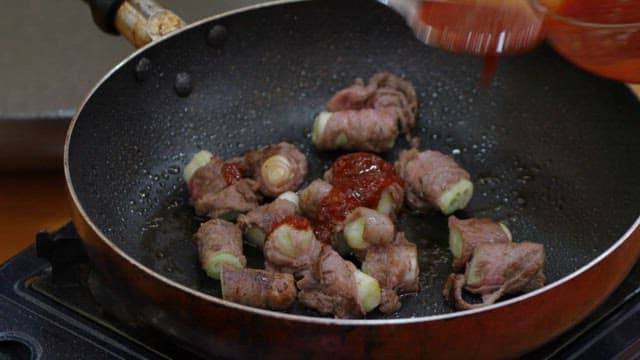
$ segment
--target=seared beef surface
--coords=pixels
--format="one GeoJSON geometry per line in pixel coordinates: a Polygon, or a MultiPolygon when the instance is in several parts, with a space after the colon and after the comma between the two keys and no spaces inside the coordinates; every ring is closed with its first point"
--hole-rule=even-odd
{"type": "Polygon", "coordinates": [[[361,79],[357,79],[353,85],[338,92],[330,99],[327,105],[327,111],[334,112],[352,110],[373,109],[380,110],[385,109],[393,111],[400,131],[406,134],[410,134],[415,126],[418,106],[417,96],[413,85],[396,75],[389,72],[382,72],[373,75],[366,85],[361,79]]]}
{"type": "Polygon", "coordinates": [[[401,152],[396,163],[396,170],[405,182],[405,188],[407,204],[416,209],[425,209],[431,207],[439,208],[441,204],[439,202],[440,198],[445,191],[457,183],[462,179],[470,179],[469,173],[457,164],[451,157],[436,151],[428,150],[421,152],[414,148],[401,152]]]}
{"type": "Polygon", "coordinates": [[[492,243],[482,244],[475,248],[471,260],[468,264],[464,274],[450,274],[443,292],[446,299],[450,301],[458,309],[462,310],[485,306],[492,304],[505,295],[513,295],[528,292],[544,286],[546,279],[544,272],[544,248],[542,244],[530,242],[510,243],[492,243]],[[480,295],[483,303],[477,304],[470,304],[463,298],[462,293],[463,288],[471,293],[480,295]]]}
{"type": "Polygon", "coordinates": [[[285,310],[289,308],[295,300],[297,295],[297,291],[294,278],[291,274],[283,273],[278,273],[257,269],[236,269],[225,265],[221,282],[223,298],[237,303],[255,307],[276,310],[285,310]]]}
{"type": "Polygon", "coordinates": [[[449,230],[458,233],[462,242],[462,249],[461,256],[457,257],[454,256],[453,263],[453,267],[464,267],[466,263],[470,260],[474,249],[481,244],[488,243],[505,243],[511,241],[510,235],[506,232],[506,227],[491,219],[485,218],[458,219],[454,214],[448,217],[448,224],[449,230]]]}
{"type": "Polygon", "coordinates": [[[277,198],[273,202],[259,206],[245,214],[238,216],[237,222],[241,229],[245,233],[252,228],[256,228],[263,232],[265,236],[270,233],[274,225],[282,221],[289,216],[297,214],[299,212],[298,207],[296,204],[288,200],[277,198]]]}

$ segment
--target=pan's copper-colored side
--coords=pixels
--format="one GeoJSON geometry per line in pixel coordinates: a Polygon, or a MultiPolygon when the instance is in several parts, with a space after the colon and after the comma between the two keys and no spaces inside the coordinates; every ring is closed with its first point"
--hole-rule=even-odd
{"type": "Polygon", "coordinates": [[[512,358],[538,347],[578,323],[592,311],[612,292],[628,273],[640,253],[640,232],[636,229],[616,248],[585,271],[543,291],[523,299],[485,309],[442,316],[394,320],[372,320],[366,321],[325,319],[286,315],[229,305],[193,291],[187,291],[164,278],[131,262],[119,253],[113,245],[94,231],[74,203],[73,220],[95,265],[110,284],[136,303],[136,310],[149,323],[189,346],[207,355],[221,355],[227,357],[247,357],[259,354],[264,358],[289,357],[300,358],[332,356],[366,358],[436,358],[459,359],[512,358]]]}

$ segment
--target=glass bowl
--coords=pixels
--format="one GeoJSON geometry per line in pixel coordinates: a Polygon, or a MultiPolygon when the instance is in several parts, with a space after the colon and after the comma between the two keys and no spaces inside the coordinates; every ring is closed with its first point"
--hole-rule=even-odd
{"type": "Polygon", "coordinates": [[[640,83],[640,0],[529,0],[534,10],[544,15],[544,23],[547,38],[556,51],[572,63],[590,72],[611,79],[633,83],[640,83]]]}

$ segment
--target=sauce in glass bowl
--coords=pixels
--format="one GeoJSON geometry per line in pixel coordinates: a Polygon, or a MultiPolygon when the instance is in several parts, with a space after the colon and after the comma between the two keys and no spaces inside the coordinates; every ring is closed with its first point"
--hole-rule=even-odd
{"type": "Polygon", "coordinates": [[[554,48],[563,56],[576,65],[588,71],[611,79],[634,83],[640,83],[640,0],[531,0],[533,7],[546,15],[544,22],[547,32],[547,37],[554,48]]]}

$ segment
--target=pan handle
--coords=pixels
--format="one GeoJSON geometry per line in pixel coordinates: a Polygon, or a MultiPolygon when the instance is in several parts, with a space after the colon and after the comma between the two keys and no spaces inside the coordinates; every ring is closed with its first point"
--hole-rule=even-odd
{"type": "Polygon", "coordinates": [[[185,26],[186,24],[181,18],[171,11],[164,8],[152,0],[83,0],[90,5],[93,18],[96,23],[103,31],[113,34],[122,34],[134,47],[139,48],[172,32],[185,26]]]}

